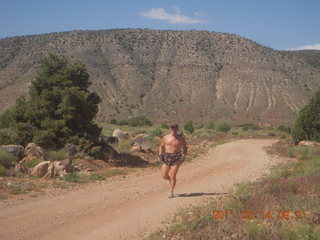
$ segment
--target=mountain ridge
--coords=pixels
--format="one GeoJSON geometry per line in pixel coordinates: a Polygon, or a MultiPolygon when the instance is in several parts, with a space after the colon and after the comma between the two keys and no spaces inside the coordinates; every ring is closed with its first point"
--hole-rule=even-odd
{"type": "Polygon", "coordinates": [[[113,29],[111,30],[82,30],[5,38],[0,40],[0,97],[2,104],[0,114],[13,105],[16,99],[27,94],[29,84],[34,78],[39,65],[39,60],[49,52],[65,55],[71,62],[80,61],[86,65],[92,82],[91,90],[97,92],[102,98],[97,119],[101,121],[110,119],[112,117],[120,119],[143,114],[155,122],[193,120],[201,123],[210,120],[226,119],[238,121],[257,121],[273,123],[292,123],[297,113],[320,87],[320,51],[277,51],[240,36],[232,34],[193,30],[187,31],[136,29],[113,29]]]}

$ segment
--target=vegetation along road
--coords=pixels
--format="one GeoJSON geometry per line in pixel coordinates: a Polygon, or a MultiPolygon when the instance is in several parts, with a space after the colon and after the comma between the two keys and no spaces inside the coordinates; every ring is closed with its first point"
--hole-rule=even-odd
{"type": "Polygon", "coordinates": [[[184,163],[179,170],[176,189],[176,198],[167,199],[168,183],[161,178],[160,168],[135,176],[129,176],[113,182],[106,181],[100,184],[96,184],[58,196],[50,196],[23,203],[0,206],[0,239],[44,239],[48,240],[59,239],[76,239],[80,240],[109,239],[139,239],[162,226],[163,221],[172,217],[174,213],[178,208],[201,202],[209,198],[226,194],[229,188],[235,183],[248,180],[252,180],[264,173],[279,160],[265,153],[264,147],[269,146],[277,140],[264,140],[250,139],[230,142],[211,149],[205,154],[198,156],[191,162],[184,163]]]}

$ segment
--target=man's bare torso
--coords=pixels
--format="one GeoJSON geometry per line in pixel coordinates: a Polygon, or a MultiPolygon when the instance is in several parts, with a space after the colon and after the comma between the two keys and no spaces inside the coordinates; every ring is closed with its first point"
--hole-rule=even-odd
{"type": "Polygon", "coordinates": [[[172,153],[180,152],[184,142],[184,140],[182,136],[176,136],[176,137],[171,134],[167,134],[169,135],[164,136],[165,146],[165,152],[172,153]]]}

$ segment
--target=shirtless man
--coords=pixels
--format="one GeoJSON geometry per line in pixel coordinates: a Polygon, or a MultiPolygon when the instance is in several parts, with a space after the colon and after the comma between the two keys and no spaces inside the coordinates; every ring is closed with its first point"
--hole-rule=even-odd
{"type": "Polygon", "coordinates": [[[178,135],[177,133],[179,129],[178,124],[172,124],[170,127],[170,133],[162,138],[161,143],[159,149],[159,159],[163,162],[162,169],[162,176],[165,180],[169,180],[170,186],[170,190],[168,195],[169,199],[173,197],[173,191],[176,184],[176,176],[180,165],[185,159],[187,152],[187,145],[185,140],[183,136],[178,135]]]}

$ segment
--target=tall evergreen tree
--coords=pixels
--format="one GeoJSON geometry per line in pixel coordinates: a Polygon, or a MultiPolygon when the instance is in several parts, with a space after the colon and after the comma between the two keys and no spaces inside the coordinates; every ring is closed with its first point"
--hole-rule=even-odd
{"type": "Polygon", "coordinates": [[[96,140],[100,134],[102,129],[92,122],[98,111],[98,105],[102,99],[95,93],[90,93],[88,89],[91,83],[89,80],[89,75],[84,65],[80,63],[70,64],[65,57],[59,56],[51,53],[41,60],[40,68],[35,79],[32,83],[29,92],[28,99],[22,98],[18,99],[12,113],[13,125],[14,129],[20,137],[20,144],[25,144],[31,140],[42,146],[55,149],[61,147],[67,142],[76,142],[80,137],[85,137],[92,140],[96,140]]]}
{"type": "Polygon", "coordinates": [[[295,127],[294,127],[292,135],[293,135],[293,140],[297,143],[302,140],[307,140],[316,141],[320,142],[320,92],[319,90],[316,94],[303,109],[301,109],[296,120],[295,127]]]}

